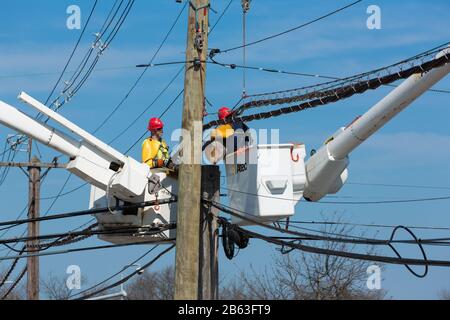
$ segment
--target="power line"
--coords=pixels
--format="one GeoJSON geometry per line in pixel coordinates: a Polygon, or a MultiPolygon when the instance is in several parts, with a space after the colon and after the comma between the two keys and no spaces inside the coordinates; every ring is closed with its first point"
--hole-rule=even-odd
{"type": "MultiPolygon", "coordinates": [[[[124,133],[134,124],[138,121],[141,116],[153,105],[166,90],[170,87],[173,82],[183,70],[184,66],[179,69],[177,74],[171,79],[166,87],[160,92],[149,106],[120,134],[115,137],[110,143],[111,143],[120,137],[124,133]]],[[[184,92],[184,88],[166,108],[160,115],[159,118],[162,118],[170,109],[184,92]]],[[[221,15],[216,22],[208,34],[209,36],[213,32],[214,28],[220,23],[221,19],[227,11],[233,0],[230,1],[223,11],[221,15]]],[[[131,151],[142,138],[144,138],[147,133],[147,129],[131,146],[127,149],[126,154],[131,151]]],[[[139,65],[136,67],[150,67],[155,65],[149,64],[147,65],[139,65]]],[[[188,63],[192,63],[195,61],[184,61],[180,63],[186,64],[188,63]]],[[[206,61],[196,61],[202,63],[206,63],[206,61]]],[[[172,62],[173,64],[178,62],[172,62]]]]}
{"type": "Polygon", "coordinates": [[[0,226],[5,226],[12,225],[16,226],[27,223],[33,222],[37,222],[55,220],[95,214],[113,211],[117,211],[129,209],[143,208],[144,207],[153,206],[157,204],[166,204],[176,202],[176,198],[172,197],[167,199],[161,199],[152,201],[148,201],[134,204],[122,205],[110,208],[99,208],[88,210],[77,211],[66,213],[42,217],[26,219],[9,221],[0,222],[0,226]]]}
{"type": "MultiPolygon", "coordinates": [[[[6,239],[0,240],[0,245],[4,245],[16,252],[23,252],[17,250],[11,249],[8,245],[12,243],[35,241],[51,240],[56,238],[58,239],[50,244],[40,244],[36,247],[43,247],[46,249],[38,249],[33,251],[42,251],[54,246],[60,246],[83,240],[89,236],[100,235],[119,235],[123,234],[132,235],[136,233],[140,235],[156,235],[168,230],[175,229],[176,227],[174,223],[158,227],[144,227],[132,226],[92,230],[93,227],[97,227],[97,224],[92,225],[83,231],[77,232],[67,232],[55,234],[50,234],[37,236],[6,239]],[[77,239],[78,236],[82,239],[77,239]],[[60,240],[64,238],[64,241],[60,240]]],[[[26,246],[28,247],[35,248],[34,246],[26,246]]]]}
{"type": "MultiPolygon", "coordinates": [[[[23,255],[19,256],[18,255],[14,256],[8,256],[0,257],[0,261],[10,260],[14,260],[18,257],[21,259],[25,259],[31,257],[36,257],[49,256],[65,254],[78,252],[91,251],[101,250],[115,248],[125,247],[139,245],[143,245],[154,244],[154,241],[139,241],[141,242],[136,242],[121,244],[116,244],[96,246],[85,247],[79,248],[60,250],[56,250],[49,252],[44,252],[40,253],[23,255]]],[[[175,241],[175,239],[171,239],[159,239],[157,243],[171,243],[175,241]]]]}
{"type": "MultiPolygon", "coordinates": [[[[317,99],[308,101],[300,104],[270,111],[254,114],[248,116],[232,117],[222,120],[216,120],[204,125],[205,130],[214,126],[231,123],[249,122],[249,121],[266,119],[301,111],[308,109],[326,105],[332,103],[351,97],[356,94],[361,94],[367,91],[376,89],[383,85],[392,83],[400,79],[405,79],[416,73],[423,73],[442,66],[450,61],[450,56],[444,54],[442,57],[431,60],[418,66],[416,66],[381,77],[372,78],[371,80],[360,81],[355,84],[347,85],[323,92],[315,92],[309,95],[317,99]]],[[[296,100],[298,97],[274,99],[274,104],[288,103],[291,100],[296,100]]]]}
{"type": "Polygon", "coordinates": [[[47,104],[51,98],[59,84],[67,69],[81,41],[93,14],[98,3],[98,0],[95,0],[95,1],[89,15],[78,39],[73,50],[68,59],[58,79],[50,93],[44,104],[47,104]]]}
{"type": "Polygon", "coordinates": [[[15,288],[22,279],[24,276],[27,270],[27,266],[25,266],[18,277],[10,287],[6,293],[2,296],[1,300],[5,300],[8,296],[15,288]]]}
{"type": "Polygon", "coordinates": [[[69,299],[74,297],[75,296],[81,295],[94,289],[106,283],[120,274],[124,271],[126,270],[127,266],[130,266],[137,263],[144,258],[149,254],[159,247],[159,245],[155,245],[155,246],[133,261],[129,263],[125,266],[119,271],[110,276],[109,277],[94,285],[89,288],[75,294],[73,294],[68,297],[69,299]]]}
{"type": "MultiPolygon", "coordinates": [[[[94,134],[100,130],[110,119],[119,109],[126,101],[142,79],[149,67],[152,67],[156,65],[148,65],[143,71],[119,103],[110,113],[100,124],[93,132],[94,134]]],[[[173,30],[180,18],[182,13],[186,6],[187,2],[180,11],[175,20],[166,34],[163,40],[153,55],[149,63],[152,64],[154,60],[157,56],[173,30]]],[[[69,194],[81,188],[87,184],[83,184],[78,188],[64,194],[65,195],[69,194]]],[[[61,190],[59,195],[57,195],[54,202],[56,202],[58,198],[62,195],[62,191],[64,190],[64,185],[61,190]]],[[[70,179],[70,175],[65,183],[66,185],[70,179]]],[[[167,65],[168,63],[158,64],[159,65],[167,65]]]]}
{"type": "Polygon", "coordinates": [[[164,87],[154,99],[137,117],[124,129],[108,142],[108,144],[112,144],[114,142],[118,139],[132,127],[135,123],[139,121],[142,117],[159,99],[170,87],[175,81],[182,72],[184,70],[184,66],[178,70],[178,71],[171,79],[168,84],[164,87]]]}
{"type": "Polygon", "coordinates": [[[72,173],[70,173],[64,183],[60,189],[60,190],[47,209],[44,215],[45,216],[47,216],[50,211],[53,207],[63,192],[63,191],[68,183],[72,175],[72,173]]]}
{"type": "Polygon", "coordinates": [[[223,17],[224,16],[231,5],[233,1],[234,0],[230,0],[224,9],[221,14],[218,18],[214,25],[210,28],[209,33],[210,34],[211,34],[218,24],[219,24],[223,17]]]}
{"type": "MultiPolygon", "coordinates": [[[[60,72],[49,72],[45,73],[30,73],[26,74],[6,75],[0,76],[0,79],[23,78],[35,77],[44,76],[50,76],[60,74],[60,72]]],[[[107,67],[101,68],[97,68],[95,72],[115,71],[124,70],[133,70],[137,67],[134,65],[129,65],[129,66],[107,67]]],[[[77,71],[74,70],[70,70],[72,71],[67,71],[63,74],[73,74],[77,71]]]]}
{"type": "Polygon", "coordinates": [[[160,253],[153,259],[149,262],[144,265],[138,270],[135,271],[129,275],[118,281],[106,287],[86,295],[81,298],[75,299],[76,300],[82,300],[87,299],[108,290],[118,286],[126,282],[136,275],[140,273],[141,271],[146,269],[152,265],[157,261],[163,256],[173,249],[176,245],[173,245],[168,248],[164,250],[160,253]]]}
{"type": "MultiPolygon", "coordinates": [[[[51,104],[55,106],[55,110],[59,109],[73,97],[81,88],[86,82],[94,70],[101,56],[107,48],[108,48],[122,26],[131,9],[134,4],[134,0],[129,0],[115,24],[112,30],[102,44],[101,41],[102,38],[108,30],[115,18],[122,5],[123,1],[122,0],[108,24],[102,27],[103,31],[97,34],[96,33],[96,38],[77,69],[78,70],[66,84],[60,96],[55,99],[51,104]],[[100,48],[94,59],[82,77],[80,81],[76,82],[81,75],[86,67],[95,48],[100,48]],[[61,102],[60,99],[66,94],[68,95],[61,102]],[[71,89],[74,85],[75,89],[71,89]]],[[[111,10],[114,10],[114,4],[111,10]]],[[[108,16],[108,18],[111,14],[111,11],[108,16]]]]}
{"type": "MultiPolygon", "coordinates": [[[[14,225],[10,225],[12,226],[1,228],[0,227],[0,231],[5,231],[0,235],[0,239],[1,238],[7,234],[12,228],[17,227],[14,225]]],[[[18,215],[15,220],[16,221],[20,219],[27,211],[28,207],[29,204],[26,204],[22,210],[18,215]]],[[[41,185],[45,180],[47,176],[46,174],[41,180],[41,185]]],[[[26,232],[26,231],[25,229],[21,235],[22,237],[26,232]]],[[[0,252],[4,250],[5,249],[0,249],[0,252]]]]}
{"type": "MultiPolygon", "coordinates": [[[[116,0],[111,9],[100,30],[96,35],[96,39],[87,52],[85,56],[82,60],[77,70],[76,75],[73,75],[69,81],[69,85],[65,88],[63,92],[66,92],[75,82],[81,74],[82,71],[86,66],[93,52],[96,47],[100,46],[100,52],[103,52],[107,47],[105,40],[104,43],[100,43],[102,38],[106,33],[115,19],[124,1],[125,0],[121,0],[119,4],[116,9],[117,0],[116,0]]],[[[120,21],[124,14],[131,0],[128,0],[128,3],[126,7],[122,12],[118,20],[120,21]]],[[[113,28],[115,30],[119,22],[117,22],[113,28]]],[[[111,31],[108,37],[113,33],[111,31]]]]}
{"type": "MultiPolygon", "coordinates": [[[[18,258],[16,259],[15,259],[9,269],[6,273],[1,282],[0,283],[0,288],[4,285],[15,268],[19,260],[19,258],[18,258]]],[[[26,246],[24,246],[20,252],[19,254],[21,255],[25,252],[26,246]]]]}
{"type": "MultiPolygon", "coordinates": [[[[365,79],[371,75],[377,75],[377,79],[381,73],[386,71],[389,72],[392,68],[397,68],[402,72],[405,66],[410,67],[412,62],[422,60],[435,54],[447,48],[450,42],[447,42],[440,45],[398,62],[386,66],[343,78],[332,79],[332,81],[290,89],[283,90],[264,93],[260,93],[247,96],[247,98],[254,98],[264,96],[284,94],[297,94],[302,91],[306,91],[305,95],[290,97],[297,99],[294,101],[300,101],[311,98],[311,89],[313,94],[323,93],[327,89],[332,89],[347,83],[352,83],[358,80],[365,79]]],[[[273,104],[273,99],[262,100],[252,101],[244,104],[240,109],[250,107],[254,105],[259,106],[264,105],[273,104]]],[[[210,58],[213,63],[222,64],[214,60],[214,52],[210,52],[210,58]]],[[[224,64],[224,66],[232,68],[234,64],[224,64]]]]}
{"type": "Polygon", "coordinates": [[[386,256],[382,256],[341,251],[309,246],[292,242],[288,242],[265,236],[264,235],[240,228],[246,234],[252,237],[261,239],[267,242],[300,250],[306,252],[318,254],[337,256],[345,258],[360,260],[371,261],[393,264],[425,266],[431,266],[450,267],[450,261],[440,260],[427,260],[404,258],[397,258],[386,256]]]}
{"type": "MultiPolygon", "coordinates": [[[[416,244],[416,241],[402,240],[395,240],[375,239],[360,237],[349,236],[331,237],[293,231],[288,229],[284,229],[266,224],[254,218],[250,218],[252,215],[246,212],[212,201],[203,199],[203,201],[213,206],[221,211],[259,226],[275,231],[305,238],[311,240],[336,242],[357,244],[364,245],[388,245],[392,243],[416,244]]],[[[436,239],[420,239],[420,244],[443,244],[447,245],[450,238],[440,238],[436,239]]]]}
{"type": "Polygon", "coordinates": [[[117,35],[123,24],[130,12],[135,2],[135,0],[130,0],[132,1],[129,1],[117,23],[110,34],[105,41],[105,47],[108,47],[109,45],[114,39],[117,35]]]}
{"type": "Polygon", "coordinates": [[[51,200],[56,198],[60,198],[61,197],[66,196],[75,192],[88,185],[88,183],[84,183],[79,186],[72,189],[64,193],[58,194],[54,196],[44,197],[39,200],[51,200]]]}
{"type": "Polygon", "coordinates": [[[103,121],[94,131],[94,134],[100,130],[118,110],[129,97],[134,90],[137,86],[145,74],[148,69],[156,58],[162,48],[166,42],[179,20],[186,7],[188,2],[186,2],[178,14],[175,20],[172,24],[159,46],[151,58],[148,64],[138,77],[126,94],[119,103],[110,113],[103,121]]]}
{"type": "MultiPolygon", "coordinates": [[[[69,90],[81,74],[86,66],[93,51],[114,20],[119,10],[123,3],[123,0],[120,3],[112,16],[112,14],[119,0],[116,0],[111,9],[96,39],[77,68],[77,70],[73,75],[69,82],[63,90],[63,94],[69,90]]],[[[76,93],[87,80],[94,69],[102,53],[110,44],[117,34],[130,11],[134,3],[134,0],[133,1],[129,1],[121,16],[105,42],[102,46],[94,61],[82,79],[76,87],[70,94],[72,96],[76,93]],[[113,32],[115,32],[112,37],[113,32]]],[[[47,215],[56,202],[61,196],[70,194],[82,188],[85,184],[70,191],[63,194],[63,191],[71,178],[72,174],[70,174],[58,193],[55,197],[50,197],[46,199],[53,199],[53,201],[48,208],[44,216],[48,216],[47,215]]],[[[55,110],[58,110],[62,105],[58,104],[55,110]]]]}
{"type": "MultiPolygon", "coordinates": [[[[437,201],[450,200],[450,196],[445,196],[443,197],[432,197],[426,198],[408,199],[392,200],[370,201],[363,201],[359,202],[349,201],[321,201],[315,203],[324,204],[332,204],[353,205],[362,205],[383,204],[388,204],[409,203],[426,202],[437,201]]],[[[309,202],[312,203],[314,202],[309,202]]]]}
{"type": "MultiPolygon", "coordinates": [[[[397,227],[393,225],[377,224],[369,224],[349,223],[343,222],[321,221],[303,221],[289,220],[289,224],[299,224],[322,225],[337,225],[350,226],[363,227],[386,228],[394,228],[397,227]]],[[[427,230],[433,230],[450,231],[450,227],[443,227],[423,226],[405,226],[410,229],[427,230]]]]}
{"type": "MultiPolygon", "coordinates": [[[[106,26],[106,23],[110,17],[113,10],[117,3],[117,0],[114,4],[104,24],[103,24],[101,32],[97,34],[97,37],[81,62],[77,68],[75,73],[66,85],[62,92],[51,104],[51,106],[55,106],[54,110],[57,111],[73,97],[81,88],[87,80],[93,71],[100,57],[110,44],[112,40],[115,36],[122,25],[124,20],[128,15],[135,0],[129,0],[128,4],[112,31],[108,37],[108,40],[113,32],[115,33],[111,40],[106,45],[102,45],[99,52],[80,82],[76,86],[76,90],[69,92],[67,96],[61,102],[60,100],[75,83],[85,68],[94,50],[103,36],[107,31],[118,12],[124,0],[122,0],[115,13],[106,26]]],[[[18,139],[17,143],[22,143],[27,141],[28,137],[18,139]]],[[[42,114],[38,113],[36,119],[40,120],[42,118],[42,114]]],[[[49,118],[44,121],[48,122],[49,118]]]]}
{"type": "MultiPolygon", "coordinates": [[[[177,101],[184,92],[184,89],[180,91],[180,92],[175,98],[166,108],[160,115],[160,116],[158,117],[162,119],[164,116],[177,101]]],[[[145,130],[145,131],[125,152],[125,154],[127,154],[144,138],[147,133],[147,130],[145,130]]]]}
{"type": "MultiPolygon", "coordinates": [[[[112,13],[116,7],[117,1],[113,5],[99,33],[96,34],[96,38],[83,58],[80,62],[74,73],[68,82],[66,82],[65,86],[61,93],[50,105],[55,106],[55,110],[60,109],[81,87],[85,83],[87,79],[90,75],[98,61],[100,56],[106,48],[103,44],[99,52],[94,60],[88,68],[88,70],[85,74],[80,82],[76,86],[77,89],[69,93],[67,98],[61,102],[59,101],[62,95],[66,94],[75,84],[83,72],[87,65],[94,51],[94,49],[98,47],[102,37],[106,33],[117,14],[123,2],[123,0],[116,9],[113,16],[111,17],[112,13]]],[[[46,105],[49,100],[47,100],[46,105]]]]}
{"type": "Polygon", "coordinates": [[[265,37],[261,39],[242,45],[223,50],[220,50],[220,53],[228,53],[228,52],[247,47],[266,41],[286,34],[292,32],[310,25],[314,23],[319,21],[336,14],[353,6],[361,2],[362,2],[362,0],[358,0],[345,6],[324,15],[315,19],[295,27],[289,29],[279,33],[265,37]]]}
{"type": "MultiPolygon", "coordinates": [[[[345,258],[394,264],[399,264],[407,266],[410,271],[409,265],[425,266],[427,268],[424,274],[426,274],[429,266],[433,266],[450,267],[450,261],[440,260],[428,260],[422,248],[422,241],[418,239],[414,236],[414,240],[419,246],[424,255],[424,259],[407,259],[399,257],[395,258],[393,257],[373,255],[334,250],[304,245],[300,243],[282,241],[278,239],[266,236],[234,225],[233,227],[246,235],[254,238],[258,238],[267,242],[300,250],[306,252],[318,254],[337,256],[345,258]]],[[[221,211],[251,222],[266,228],[273,229],[278,229],[279,232],[295,234],[295,232],[269,226],[243,215],[236,213],[236,211],[228,209],[223,206],[208,200],[202,200],[209,203],[221,211]]],[[[386,241],[385,245],[387,245],[393,248],[391,244],[396,231],[400,228],[407,229],[404,227],[397,227],[393,232],[390,240],[386,241]]],[[[231,225],[224,219],[219,219],[219,223],[231,225]]],[[[311,235],[306,235],[313,239],[318,237],[311,235]]],[[[373,240],[369,242],[366,244],[376,244],[373,240]]],[[[337,241],[331,238],[324,241],[337,241]]],[[[394,252],[399,256],[398,252],[394,247],[394,252]]],[[[344,241],[351,243],[357,241],[344,241]]],[[[413,232],[408,231],[413,235],[413,232]]]]}
{"type": "MultiPolygon", "coordinates": [[[[450,200],[450,196],[444,196],[442,197],[433,197],[425,198],[407,199],[389,200],[367,201],[329,201],[309,202],[307,203],[316,204],[332,204],[355,205],[361,205],[384,204],[409,203],[424,202],[437,201],[450,200]]],[[[233,192],[264,198],[275,199],[284,201],[297,202],[300,200],[298,199],[293,199],[281,198],[273,196],[263,195],[258,194],[239,190],[235,190],[224,187],[223,189],[233,192]]]]}
{"type": "MultiPolygon", "coordinates": [[[[259,67],[251,66],[247,66],[231,63],[226,63],[220,62],[214,59],[210,59],[213,61],[207,63],[213,63],[211,64],[221,66],[232,70],[237,69],[246,69],[250,70],[261,71],[270,73],[290,75],[297,76],[305,77],[318,78],[332,80],[336,80],[340,81],[347,79],[334,76],[329,76],[310,73],[306,73],[290,71],[281,70],[273,68],[259,67]]],[[[427,91],[431,92],[440,93],[450,94],[450,90],[438,89],[428,89],[427,91]]],[[[265,94],[256,94],[254,95],[246,95],[245,98],[249,98],[263,95],[265,94]]],[[[393,87],[399,87],[396,85],[388,84],[384,86],[393,87]]],[[[293,90],[298,90],[297,88],[293,90]]]]}
{"type": "MultiPolygon", "coordinates": [[[[96,7],[97,7],[98,0],[95,0],[94,4],[89,14],[88,18],[78,39],[73,50],[68,59],[64,67],[64,68],[50,93],[45,103],[46,105],[50,100],[50,99],[58,86],[67,69],[75,54],[86,30],[88,26],[96,7]]],[[[37,118],[39,118],[40,117],[38,113],[37,118]]],[[[28,140],[28,138],[27,137],[24,141],[28,140]]],[[[15,152],[14,155],[15,156],[17,152],[15,152]]],[[[21,143],[19,138],[19,143],[21,143]]],[[[6,179],[6,176],[3,178],[6,179]]]]}

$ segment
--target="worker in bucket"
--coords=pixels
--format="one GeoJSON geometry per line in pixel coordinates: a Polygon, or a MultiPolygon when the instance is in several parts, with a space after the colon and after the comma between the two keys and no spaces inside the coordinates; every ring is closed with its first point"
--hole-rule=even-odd
{"type": "Polygon", "coordinates": [[[162,121],[158,118],[152,118],[149,122],[148,129],[150,132],[150,137],[145,140],[142,145],[142,161],[148,165],[152,168],[164,168],[174,169],[174,165],[171,159],[169,152],[169,148],[166,143],[163,139],[163,133],[164,125],[162,121]]]}
{"type": "MultiPolygon", "coordinates": [[[[249,144],[250,138],[247,134],[249,127],[243,122],[236,122],[229,124],[224,124],[219,126],[211,132],[211,141],[216,141],[221,142],[227,151],[226,153],[234,152],[238,149],[245,147],[249,144]]],[[[233,111],[227,107],[223,107],[219,109],[218,116],[219,120],[225,120],[233,115],[233,111]]]]}

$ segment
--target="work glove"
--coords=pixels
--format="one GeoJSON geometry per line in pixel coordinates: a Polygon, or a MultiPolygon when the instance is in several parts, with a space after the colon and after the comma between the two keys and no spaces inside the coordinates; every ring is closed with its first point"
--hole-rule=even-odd
{"type": "Polygon", "coordinates": [[[163,168],[165,167],[171,169],[172,169],[174,168],[174,164],[171,159],[155,159],[154,161],[155,167],[159,168],[163,168]]]}
{"type": "Polygon", "coordinates": [[[165,160],[161,159],[155,159],[154,162],[154,167],[159,168],[161,168],[165,166],[165,160]]]}

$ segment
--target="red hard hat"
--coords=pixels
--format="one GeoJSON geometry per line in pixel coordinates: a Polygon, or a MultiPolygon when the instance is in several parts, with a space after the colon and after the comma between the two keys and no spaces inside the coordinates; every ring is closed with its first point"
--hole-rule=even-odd
{"type": "Polygon", "coordinates": [[[232,114],[232,111],[227,107],[223,107],[221,108],[220,108],[218,112],[218,116],[220,120],[223,120],[232,114]]]}
{"type": "Polygon", "coordinates": [[[155,131],[163,128],[164,126],[163,122],[158,118],[151,118],[149,122],[148,129],[150,131],[155,131]]]}

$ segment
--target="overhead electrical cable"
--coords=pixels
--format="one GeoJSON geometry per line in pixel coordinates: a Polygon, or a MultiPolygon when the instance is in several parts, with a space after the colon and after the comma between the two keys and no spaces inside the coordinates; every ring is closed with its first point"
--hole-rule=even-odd
{"type": "Polygon", "coordinates": [[[90,287],[89,288],[76,293],[69,296],[69,300],[70,299],[76,296],[83,295],[83,294],[91,291],[96,288],[97,288],[111,280],[119,275],[123,272],[125,271],[128,266],[131,266],[137,263],[159,247],[159,245],[156,245],[136,259],[129,263],[120,270],[107,278],[90,287]]]}
{"type": "MultiPolygon", "coordinates": [[[[443,56],[414,67],[394,73],[379,78],[377,77],[369,79],[371,80],[360,81],[354,84],[344,86],[323,92],[319,94],[319,98],[302,103],[298,105],[291,106],[266,112],[259,113],[246,116],[232,117],[222,120],[218,120],[212,121],[204,125],[205,130],[214,126],[231,123],[249,122],[255,120],[260,120],[301,111],[312,108],[325,105],[349,98],[356,94],[361,94],[367,91],[376,89],[383,85],[391,83],[401,79],[409,78],[413,74],[426,72],[444,65],[450,61],[450,56],[444,54],[443,56]]],[[[288,102],[291,98],[279,98],[277,102],[288,102]]],[[[315,93],[312,94],[314,97],[315,93]]]]}
{"type": "Polygon", "coordinates": [[[126,282],[136,275],[140,273],[142,271],[140,270],[145,270],[155,263],[157,261],[163,256],[169,252],[174,248],[175,248],[175,245],[173,245],[168,248],[164,250],[160,253],[153,259],[149,262],[143,265],[140,269],[135,271],[122,279],[114,283],[94,292],[92,292],[80,298],[74,300],[84,300],[95,296],[110,289],[114,288],[126,282]]]}
{"type": "MultiPolygon", "coordinates": [[[[375,239],[360,237],[355,237],[343,235],[339,237],[333,237],[310,234],[277,227],[263,223],[252,217],[252,215],[231,207],[208,200],[203,200],[207,203],[220,210],[233,216],[247,221],[270,230],[301,237],[309,238],[310,240],[325,241],[346,243],[368,245],[385,246],[391,243],[416,244],[416,241],[406,240],[397,240],[375,239]]],[[[439,238],[435,239],[421,239],[420,244],[435,244],[439,242],[445,244],[449,244],[450,238],[439,238]]]]}
{"type": "Polygon", "coordinates": [[[10,287],[6,293],[1,297],[1,300],[5,300],[11,293],[16,287],[22,279],[27,271],[27,266],[25,266],[22,270],[18,277],[17,278],[14,282],[10,287]]]}
{"type": "MultiPolygon", "coordinates": [[[[443,196],[439,197],[418,198],[412,199],[397,199],[389,200],[367,201],[323,201],[323,200],[315,202],[305,202],[311,204],[331,204],[354,205],[364,205],[387,204],[410,203],[422,202],[439,201],[450,200],[450,196],[443,196]]],[[[298,199],[291,199],[275,197],[275,196],[262,195],[254,193],[231,189],[224,187],[222,189],[229,191],[253,196],[258,197],[271,199],[275,199],[283,201],[298,202],[298,199]]]]}
{"type": "Polygon", "coordinates": [[[68,67],[74,56],[88,26],[91,20],[93,14],[98,3],[98,0],[95,0],[95,1],[90,12],[88,17],[85,23],[78,39],[60,75],[44,104],[47,104],[50,100],[64,75],[68,67]]]}
{"type": "MultiPolygon", "coordinates": [[[[258,238],[267,242],[311,253],[336,256],[345,258],[394,264],[400,264],[406,266],[411,271],[409,266],[413,265],[420,266],[425,266],[425,270],[424,275],[426,275],[429,266],[450,267],[450,261],[440,260],[429,260],[422,248],[422,241],[418,239],[414,236],[414,240],[420,248],[423,255],[423,259],[419,259],[401,258],[397,250],[394,250],[397,256],[397,257],[382,256],[369,254],[356,253],[352,252],[335,250],[319,247],[315,247],[295,242],[289,242],[281,240],[244,229],[237,226],[232,226],[237,230],[246,235],[253,238],[258,238]]],[[[257,220],[249,218],[248,214],[244,215],[238,213],[234,210],[228,209],[224,206],[208,200],[202,200],[209,203],[218,209],[233,216],[249,221],[254,224],[269,228],[277,228],[266,225],[257,221],[257,220]]],[[[391,239],[386,242],[386,245],[393,247],[391,242],[396,231],[400,228],[406,228],[400,226],[395,229],[392,234],[391,239]]],[[[219,223],[231,225],[224,219],[219,219],[219,223]]],[[[292,233],[291,231],[279,228],[278,231],[286,233],[292,233]]],[[[329,239],[325,241],[336,241],[336,239],[329,239]]],[[[373,244],[376,242],[370,241],[366,244],[373,244]]],[[[423,275],[413,274],[422,278],[423,275]]],[[[315,236],[308,235],[314,239],[315,236]]]]}
{"type": "Polygon", "coordinates": [[[0,222],[0,226],[17,225],[33,222],[56,220],[75,217],[82,216],[90,215],[107,212],[114,211],[140,208],[157,205],[172,203],[178,201],[173,197],[166,199],[161,199],[132,204],[122,205],[109,208],[98,208],[87,210],[78,211],[60,214],[45,216],[47,217],[41,217],[9,221],[0,222]]]}
{"type": "Polygon", "coordinates": [[[305,27],[329,17],[334,15],[351,7],[354,6],[359,3],[363,0],[359,0],[333,11],[326,14],[310,21],[284,31],[268,36],[258,40],[234,47],[222,50],[220,50],[220,53],[226,53],[254,45],[289,33],[305,27]]]}
{"type": "Polygon", "coordinates": [[[126,94],[116,106],[93,132],[94,134],[100,130],[118,110],[124,103],[135,89],[147,71],[150,66],[151,66],[172,32],[179,20],[186,7],[188,2],[186,2],[176,17],[175,20],[170,27],[156,51],[155,51],[148,64],[141,73],[126,94]]]}
{"type": "MultiPolygon", "coordinates": [[[[20,255],[12,256],[6,256],[0,257],[0,261],[13,260],[19,257],[19,259],[24,259],[32,257],[38,257],[58,255],[73,253],[77,252],[92,251],[108,249],[124,247],[133,246],[145,245],[154,244],[154,241],[139,241],[135,242],[122,244],[115,244],[95,246],[77,248],[61,250],[55,250],[48,252],[37,253],[20,255]]],[[[167,243],[169,244],[175,241],[175,239],[169,239],[159,240],[158,239],[158,243],[167,243]]]]}

